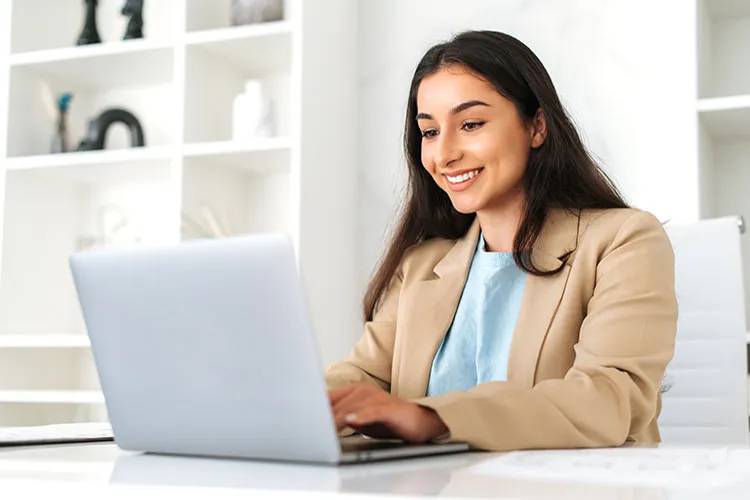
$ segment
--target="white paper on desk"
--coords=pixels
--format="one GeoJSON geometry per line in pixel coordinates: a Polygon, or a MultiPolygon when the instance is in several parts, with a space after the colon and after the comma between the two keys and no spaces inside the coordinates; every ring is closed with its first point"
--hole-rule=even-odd
{"type": "Polygon", "coordinates": [[[614,448],[610,449],[531,451],[512,452],[491,458],[465,470],[469,474],[523,478],[559,480],[638,486],[672,486],[692,488],[723,486],[735,484],[750,477],[750,449],[708,448],[668,448],[658,449],[636,448],[614,448]]]}

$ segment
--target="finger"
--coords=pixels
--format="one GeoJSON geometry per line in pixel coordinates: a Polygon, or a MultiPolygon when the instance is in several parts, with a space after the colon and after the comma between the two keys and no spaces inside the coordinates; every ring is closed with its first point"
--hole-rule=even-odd
{"type": "Polygon", "coordinates": [[[379,433],[386,428],[390,434],[406,441],[415,442],[423,441],[423,430],[417,414],[412,414],[412,409],[407,402],[394,402],[389,404],[379,404],[369,405],[344,416],[344,423],[364,434],[373,428],[379,433]]]}
{"type": "Polygon", "coordinates": [[[344,414],[343,419],[346,424],[355,427],[361,427],[377,423],[381,423],[386,424],[389,416],[387,410],[388,406],[374,404],[355,409],[344,414]]]}
{"type": "Polygon", "coordinates": [[[357,390],[360,384],[354,383],[349,385],[342,388],[335,389],[328,391],[329,401],[333,406],[338,400],[344,397],[357,390]]]}
{"type": "Polygon", "coordinates": [[[372,424],[361,426],[353,426],[352,428],[359,433],[372,438],[381,439],[394,439],[400,437],[388,426],[381,423],[372,424]]]}
{"type": "Polygon", "coordinates": [[[362,391],[356,391],[339,400],[336,404],[331,407],[332,412],[338,423],[343,423],[343,419],[345,415],[356,411],[367,404],[368,398],[369,400],[368,394],[362,391]]]}
{"type": "Polygon", "coordinates": [[[346,416],[351,413],[355,413],[361,409],[370,405],[377,404],[380,397],[375,391],[364,388],[353,392],[338,401],[332,408],[332,412],[338,428],[342,428],[347,425],[344,420],[346,416]]]}

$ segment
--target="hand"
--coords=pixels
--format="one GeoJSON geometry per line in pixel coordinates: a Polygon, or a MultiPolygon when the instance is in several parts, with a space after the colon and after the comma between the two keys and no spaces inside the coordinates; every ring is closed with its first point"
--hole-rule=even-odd
{"type": "Polygon", "coordinates": [[[395,437],[411,442],[427,442],[447,433],[448,429],[435,411],[392,395],[385,391],[365,383],[356,383],[343,388],[329,391],[329,397],[338,431],[348,426],[363,434],[380,438],[395,437]]]}

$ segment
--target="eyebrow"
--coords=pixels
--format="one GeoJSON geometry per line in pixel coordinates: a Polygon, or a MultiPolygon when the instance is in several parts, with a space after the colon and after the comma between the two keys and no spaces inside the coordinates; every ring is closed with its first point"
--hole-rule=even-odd
{"type": "MultiPolygon", "coordinates": [[[[465,110],[475,106],[483,106],[490,107],[487,103],[477,100],[472,100],[459,104],[450,110],[451,115],[455,115],[465,110]]],[[[420,112],[416,116],[416,120],[425,119],[432,120],[433,118],[431,114],[425,113],[420,112]]]]}

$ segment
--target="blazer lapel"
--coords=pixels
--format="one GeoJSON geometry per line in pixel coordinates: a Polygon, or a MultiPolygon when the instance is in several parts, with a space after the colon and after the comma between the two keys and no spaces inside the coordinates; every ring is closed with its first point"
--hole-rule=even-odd
{"type": "Polygon", "coordinates": [[[467,234],[456,242],[449,252],[438,262],[433,271],[437,278],[419,282],[410,287],[407,308],[410,320],[404,331],[408,332],[403,341],[403,348],[397,392],[400,397],[407,399],[423,398],[426,393],[432,362],[452,322],[467,279],[470,266],[479,237],[480,228],[476,219],[467,234]]]}
{"type": "MultiPolygon", "coordinates": [[[[528,274],[521,305],[511,344],[508,362],[508,380],[530,388],[534,386],[537,366],[542,346],[561,301],[569,274],[571,261],[568,261],[560,272],[548,277],[542,277],[528,274]]],[[[580,217],[576,214],[561,210],[550,212],[532,254],[532,259],[537,266],[545,270],[557,269],[562,263],[562,258],[574,250],[577,243],[580,217]]]]}

